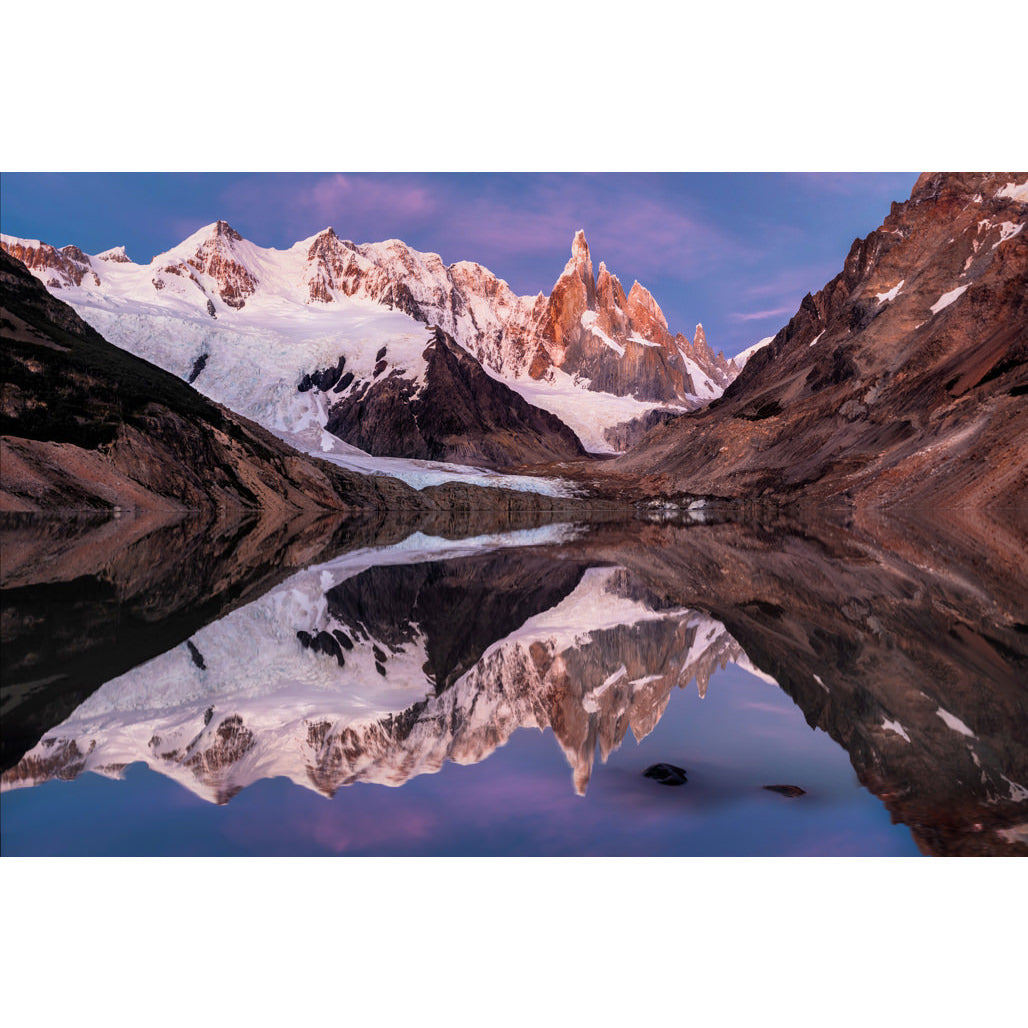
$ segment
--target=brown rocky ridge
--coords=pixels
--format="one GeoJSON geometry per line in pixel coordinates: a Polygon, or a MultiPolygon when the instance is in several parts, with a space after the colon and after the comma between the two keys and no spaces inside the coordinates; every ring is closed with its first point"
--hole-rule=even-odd
{"type": "MultiPolygon", "coordinates": [[[[449,461],[501,469],[586,456],[579,439],[558,417],[528,403],[509,387],[486,374],[479,363],[440,328],[434,327],[423,355],[428,362],[423,386],[395,372],[355,382],[339,400],[330,403],[326,430],[345,441],[375,455],[449,461]]],[[[339,382],[350,384],[345,375],[339,382]]]]}
{"type": "Polygon", "coordinates": [[[806,297],[795,315],[767,346],[753,355],[736,381],[708,407],[653,429],[633,452],[601,467],[611,485],[670,500],[689,496],[847,502],[1028,507],[1028,404],[1028,243],[1025,174],[922,174],[906,203],[895,203],[881,227],[853,244],[842,271],[818,293],[806,297]]]}

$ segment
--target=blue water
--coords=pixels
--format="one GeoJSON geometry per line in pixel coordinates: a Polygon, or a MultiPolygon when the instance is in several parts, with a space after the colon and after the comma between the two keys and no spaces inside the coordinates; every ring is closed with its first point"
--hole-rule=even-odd
{"type": "Polygon", "coordinates": [[[281,778],[255,782],[223,806],[213,805],[139,763],[128,767],[121,781],[90,774],[4,793],[0,842],[4,855],[646,855],[715,856],[742,855],[915,855],[918,851],[906,826],[892,824],[883,804],[859,784],[845,752],[821,731],[811,729],[790,697],[734,664],[712,678],[706,698],[700,699],[694,686],[674,690],[662,720],[639,745],[630,734],[604,765],[597,758],[585,797],[575,795],[567,762],[550,730],[522,729],[476,766],[444,765],[439,773],[417,776],[398,788],[362,783],[342,788],[331,799],[281,778]],[[680,787],[665,787],[641,775],[649,764],[664,761],[686,768],[689,783],[680,787]],[[773,783],[799,785],[808,794],[791,799],[762,788],[773,783]]]}

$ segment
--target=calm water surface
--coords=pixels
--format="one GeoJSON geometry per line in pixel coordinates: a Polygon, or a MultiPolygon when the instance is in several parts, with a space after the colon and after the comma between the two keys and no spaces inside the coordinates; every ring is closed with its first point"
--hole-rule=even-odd
{"type": "Polygon", "coordinates": [[[1023,584],[991,531],[987,563],[959,525],[918,546],[907,531],[730,524],[637,523],[558,525],[465,537],[341,524],[223,531],[206,527],[10,525],[5,533],[2,845],[4,855],[883,855],[1026,852],[1028,812],[1023,584]],[[642,773],[661,762],[683,770],[686,782],[670,787],[642,773]]]}

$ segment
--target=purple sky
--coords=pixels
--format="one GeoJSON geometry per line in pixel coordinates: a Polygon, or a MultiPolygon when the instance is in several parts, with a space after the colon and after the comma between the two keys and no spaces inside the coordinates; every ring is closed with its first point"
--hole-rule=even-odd
{"type": "Polygon", "coordinates": [[[696,322],[703,322],[710,345],[731,355],[785,325],[806,292],[818,290],[839,271],[853,239],[878,227],[893,201],[907,199],[917,173],[859,174],[451,174],[14,174],[0,176],[0,204],[3,232],[62,245],[73,242],[92,254],[122,243],[136,262],[147,262],[204,224],[223,218],[258,245],[285,247],[331,224],[341,236],[362,243],[397,237],[418,249],[438,252],[446,262],[477,260],[522,293],[548,292],[568,257],[574,231],[584,228],[596,267],[602,259],[628,290],[635,278],[652,291],[673,329],[691,335],[696,322]]]}

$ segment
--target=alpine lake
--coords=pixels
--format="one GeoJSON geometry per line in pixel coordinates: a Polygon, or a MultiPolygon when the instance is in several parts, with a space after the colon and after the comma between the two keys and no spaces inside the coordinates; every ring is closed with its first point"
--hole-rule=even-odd
{"type": "Polygon", "coordinates": [[[727,509],[508,524],[486,513],[427,524],[392,516],[227,523],[212,519],[8,517],[2,524],[2,853],[6,855],[543,855],[547,856],[1014,855],[1028,853],[1028,601],[1024,589],[1025,525],[1016,512],[931,512],[744,518],[727,509]]]}

